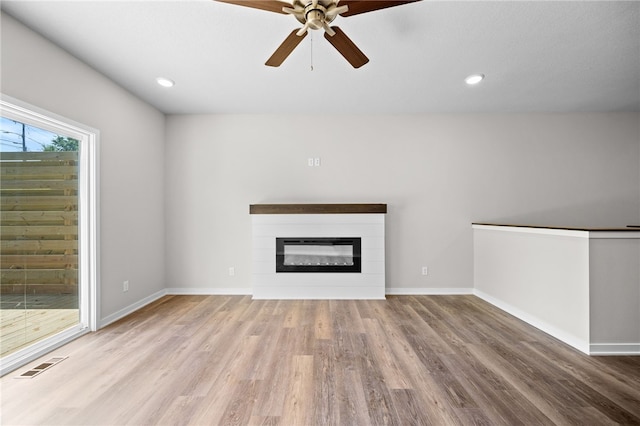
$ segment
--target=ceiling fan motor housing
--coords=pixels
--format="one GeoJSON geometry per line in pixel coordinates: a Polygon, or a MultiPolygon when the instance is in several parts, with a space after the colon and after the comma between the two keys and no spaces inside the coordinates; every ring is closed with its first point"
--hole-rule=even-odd
{"type": "Polygon", "coordinates": [[[337,2],[333,0],[319,0],[315,2],[307,0],[296,0],[293,2],[294,10],[299,11],[304,11],[304,13],[295,13],[294,15],[299,22],[303,24],[307,24],[308,28],[316,30],[324,28],[325,24],[329,24],[335,19],[336,15],[327,14],[327,10],[331,7],[335,8],[337,2]]]}
{"type": "Polygon", "coordinates": [[[325,14],[323,10],[322,6],[318,5],[317,7],[306,12],[306,21],[308,24],[309,28],[317,30],[323,28],[323,24],[325,20],[325,14]]]}

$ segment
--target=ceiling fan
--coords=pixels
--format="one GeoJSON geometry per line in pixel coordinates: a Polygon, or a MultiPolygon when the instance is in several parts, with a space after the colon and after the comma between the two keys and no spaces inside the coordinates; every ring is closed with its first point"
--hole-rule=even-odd
{"type": "Polygon", "coordinates": [[[301,41],[306,37],[308,30],[324,29],[324,36],[342,55],[354,68],[358,68],[366,64],[369,60],[364,54],[346,35],[339,27],[329,25],[338,15],[345,17],[414,2],[421,0],[295,0],[288,2],[277,0],[215,0],[220,2],[249,7],[277,13],[293,15],[303,26],[298,29],[294,29],[268,60],[265,65],[275,67],[279,67],[301,41]]]}

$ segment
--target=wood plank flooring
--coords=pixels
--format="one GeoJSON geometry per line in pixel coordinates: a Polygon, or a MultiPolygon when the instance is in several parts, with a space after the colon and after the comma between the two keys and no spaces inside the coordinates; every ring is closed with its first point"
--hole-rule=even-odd
{"type": "Polygon", "coordinates": [[[32,379],[14,379],[31,364],[0,379],[2,425],[451,425],[575,425],[640,424],[640,357],[588,357],[473,296],[395,296],[383,301],[252,301],[249,296],[167,296],[101,331],[87,335],[40,359],[69,355],[66,360],[32,379]]]}
{"type": "Polygon", "coordinates": [[[79,323],[79,309],[0,309],[0,356],[4,356],[16,351],[46,337],[53,335],[74,325],[79,323]]]}

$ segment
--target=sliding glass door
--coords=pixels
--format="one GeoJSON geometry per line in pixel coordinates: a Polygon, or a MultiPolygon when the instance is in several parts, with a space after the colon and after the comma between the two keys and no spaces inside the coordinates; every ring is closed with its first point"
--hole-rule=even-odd
{"type": "Polygon", "coordinates": [[[91,251],[93,227],[90,187],[84,180],[95,180],[89,166],[91,158],[83,150],[93,151],[88,134],[60,121],[38,115],[30,115],[27,110],[15,110],[4,105],[0,122],[0,226],[0,350],[3,361],[41,353],[47,349],[42,343],[60,341],[91,328],[90,319],[91,307],[95,305],[95,284],[90,283],[95,277],[95,249],[91,251]]]}

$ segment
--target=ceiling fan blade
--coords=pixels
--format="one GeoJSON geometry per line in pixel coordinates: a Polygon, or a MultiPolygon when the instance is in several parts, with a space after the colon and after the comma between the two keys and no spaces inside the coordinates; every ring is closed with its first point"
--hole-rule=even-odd
{"type": "Polygon", "coordinates": [[[297,35],[299,29],[294,29],[267,61],[264,65],[275,67],[279,67],[301,41],[305,38],[307,34],[306,32],[300,36],[297,35]]]}
{"type": "Polygon", "coordinates": [[[419,1],[422,0],[350,0],[342,0],[338,3],[341,6],[347,5],[349,10],[339,15],[345,17],[373,11],[419,1]]]}
{"type": "Polygon", "coordinates": [[[291,8],[291,4],[283,1],[275,0],[215,0],[215,1],[254,8],[267,11],[283,14],[287,14],[288,13],[283,11],[283,7],[291,8]]]}
{"type": "Polygon", "coordinates": [[[339,27],[330,27],[335,31],[335,35],[331,36],[326,32],[325,32],[324,36],[342,55],[354,68],[358,68],[366,64],[369,60],[364,54],[346,35],[339,27]]]}

